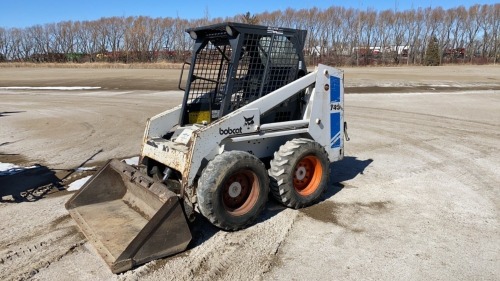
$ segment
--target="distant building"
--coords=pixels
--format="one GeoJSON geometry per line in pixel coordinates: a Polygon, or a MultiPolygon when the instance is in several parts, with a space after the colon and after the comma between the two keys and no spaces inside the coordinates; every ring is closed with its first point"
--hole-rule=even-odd
{"type": "Polygon", "coordinates": [[[393,45],[391,46],[381,47],[381,46],[359,47],[353,47],[352,50],[353,53],[357,53],[361,55],[371,54],[372,55],[376,55],[384,53],[389,53],[394,52],[398,54],[398,55],[402,55],[403,57],[408,55],[410,50],[410,46],[406,45],[402,46],[404,45],[398,46],[393,45]]]}
{"type": "Polygon", "coordinates": [[[390,49],[392,52],[396,52],[398,55],[407,56],[409,56],[408,55],[410,51],[410,46],[406,45],[394,46],[394,45],[390,47],[390,49]]]}

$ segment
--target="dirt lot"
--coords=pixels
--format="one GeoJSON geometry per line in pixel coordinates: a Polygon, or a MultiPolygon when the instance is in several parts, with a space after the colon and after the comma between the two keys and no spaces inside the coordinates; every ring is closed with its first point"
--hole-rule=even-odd
{"type": "Polygon", "coordinates": [[[120,275],[113,275],[92,247],[80,233],[63,206],[71,195],[63,186],[94,171],[77,170],[80,166],[95,167],[110,158],[126,158],[138,154],[145,123],[147,118],[179,103],[182,95],[175,91],[179,70],[141,69],[46,69],[0,68],[0,87],[23,86],[86,86],[103,87],[97,90],[77,91],[0,89],[0,162],[40,166],[28,173],[0,177],[0,194],[5,201],[0,202],[0,279],[67,280],[175,280],[459,280],[497,280],[500,275],[500,232],[499,223],[500,189],[500,66],[448,66],[444,67],[345,68],[346,91],[345,106],[351,141],[346,143],[346,158],[333,164],[330,188],[320,204],[301,210],[285,209],[271,201],[256,225],[244,230],[231,233],[220,231],[200,218],[193,226],[194,241],[185,253],[152,262],[120,275]]]}

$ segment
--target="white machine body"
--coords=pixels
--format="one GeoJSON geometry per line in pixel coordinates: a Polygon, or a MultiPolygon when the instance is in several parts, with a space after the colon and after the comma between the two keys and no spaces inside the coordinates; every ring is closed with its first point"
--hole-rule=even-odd
{"type": "Polygon", "coordinates": [[[183,127],[178,127],[178,122],[181,112],[181,105],[163,112],[149,119],[145,131],[141,157],[148,157],[178,171],[182,174],[182,185],[187,188],[195,184],[195,180],[204,168],[203,164],[211,160],[217,155],[225,151],[237,150],[246,151],[260,158],[271,157],[283,143],[298,136],[312,139],[325,148],[330,162],[337,161],[343,158],[344,148],[344,101],[343,72],[335,68],[320,64],[314,71],[219,119],[207,125],[195,124],[183,127]],[[261,124],[259,116],[301,91],[305,91],[304,100],[305,104],[301,120],[261,124]],[[161,137],[174,130],[172,137],[168,140],[161,137]]]}

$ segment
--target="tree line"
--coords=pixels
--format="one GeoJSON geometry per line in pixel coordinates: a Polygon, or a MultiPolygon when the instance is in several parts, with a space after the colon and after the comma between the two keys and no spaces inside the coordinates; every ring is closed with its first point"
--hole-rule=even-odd
{"type": "Polygon", "coordinates": [[[210,18],[208,15],[200,19],[189,20],[178,18],[152,18],[147,16],[102,18],[94,21],[66,21],[22,28],[0,28],[0,61],[43,62],[94,62],[101,61],[129,63],[166,61],[179,62],[188,59],[193,41],[185,31],[187,28],[230,21],[304,29],[309,31],[304,52],[309,64],[324,63],[333,65],[402,64],[426,64],[426,55],[429,44],[436,45],[438,63],[496,63],[500,58],[500,42],[498,38],[500,26],[500,4],[482,5],[477,4],[467,8],[463,6],[447,9],[433,7],[404,10],[388,10],[378,11],[371,9],[364,10],[335,6],[325,9],[314,8],[297,10],[291,8],[252,15],[248,13],[224,18],[210,18]]]}

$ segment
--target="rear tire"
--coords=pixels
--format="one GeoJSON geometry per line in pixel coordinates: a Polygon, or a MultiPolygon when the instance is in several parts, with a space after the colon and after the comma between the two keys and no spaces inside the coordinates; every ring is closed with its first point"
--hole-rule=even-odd
{"type": "Polygon", "coordinates": [[[256,157],[246,152],[240,151],[228,151],[217,156],[211,161],[207,165],[198,181],[197,194],[198,207],[201,213],[214,225],[225,230],[237,230],[246,227],[256,219],[263,209],[267,200],[269,189],[269,178],[262,162],[256,157]]]}
{"type": "Polygon", "coordinates": [[[326,152],[322,146],[309,139],[302,138],[289,141],[280,147],[279,151],[276,152],[270,164],[269,174],[271,179],[271,194],[277,201],[286,206],[297,209],[308,206],[318,201],[326,189],[328,183],[329,171],[329,161],[326,152]]]}

